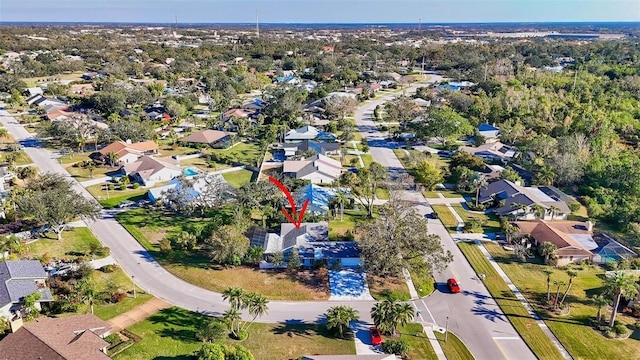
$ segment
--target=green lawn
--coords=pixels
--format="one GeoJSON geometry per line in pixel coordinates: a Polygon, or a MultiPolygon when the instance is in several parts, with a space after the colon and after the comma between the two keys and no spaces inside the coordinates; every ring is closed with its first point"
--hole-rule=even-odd
{"type": "Polygon", "coordinates": [[[220,163],[209,160],[205,157],[200,157],[196,158],[187,159],[179,161],[182,167],[195,167],[201,170],[206,172],[222,170],[231,167],[231,165],[225,164],[220,163]]]}
{"type": "Polygon", "coordinates": [[[435,332],[436,337],[445,354],[448,360],[472,360],[475,358],[473,356],[463,343],[456,335],[451,332],[447,335],[447,340],[445,343],[445,335],[438,332],[435,332]]]}
{"type": "Polygon", "coordinates": [[[442,194],[445,198],[459,198],[464,197],[464,195],[460,193],[454,191],[448,190],[440,190],[436,191],[425,191],[423,195],[427,198],[441,198],[438,194],[438,192],[442,194]]]}
{"type": "Polygon", "coordinates": [[[39,82],[58,80],[73,80],[82,81],[82,77],[83,71],[78,71],[68,74],[57,74],[48,76],[25,78],[22,79],[28,87],[32,87],[39,86],[39,82]]]}
{"type": "Polygon", "coordinates": [[[501,227],[499,219],[494,213],[487,214],[474,212],[470,212],[464,209],[461,204],[453,204],[452,206],[458,214],[465,222],[472,218],[480,219],[484,221],[484,225],[482,227],[484,233],[492,233],[501,231],[501,227]]]}
{"type": "Polygon", "coordinates": [[[412,281],[417,292],[420,297],[424,297],[430,295],[435,289],[435,281],[431,275],[423,274],[417,274],[413,272],[410,272],[412,281]]]}
{"type": "Polygon", "coordinates": [[[29,156],[24,151],[20,150],[21,151],[11,152],[4,152],[0,153],[0,163],[6,163],[6,159],[9,154],[14,154],[14,152],[17,156],[14,164],[19,166],[20,165],[25,165],[32,164],[33,162],[29,156]]]}
{"type": "MultiPolygon", "coordinates": [[[[366,214],[366,210],[361,210],[357,211],[350,209],[345,209],[344,212],[343,221],[339,221],[340,219],[340,214],[338,214],[338,220],[329,220],[329,236],[330,240],[334,241],[345,234],[347,230],[353,231],[356,225],[356,224],[367,221],[366,214]]],[[[338,208],[338,212],[340,211],[338,208]]]]}
{"type": "MultiPolygon", "coordinates": [[[[126,312],[150,300],[153,297],[139,288],[136,289],[136,298],[134,298],[132,293],[133,289],[133,284],[131,279],[120,268],[111,273],[105,273],[97,270],[93,272],[93,278],[96,283],[97,290],[102,291],[106,288],[108,284],[112,284],[121,291],[129,294],[122,302],[111,304],[100,304],[96,302],[94,306],[94,314],[98,317],[104,320],[108,320],[126,312]]],[[[79,309],[78,313],[85,313],[90,311],[89,305],[85,305],[79,309]]]]}
{"type": "Polygon", "coordinates": [[[437,213],[439,218],[448,229],[455,232],[458,226],[458,221],[446,205],[432,205],[433,210],[437,213]]]}
{"type": "Polygon", "coordinates": [[[70,165],[65,167],[70,175],[80,182],[111,175],[115,172],[116,168],[105,166],[97,166],[93,171],[93,177],[88,169],[81,167],[77,167],[70,165]]]}
{"type": "Polygon", "coordinates": [[[64,231],[62,235],[62,241],[58,241],[56,235],[52,233],[47,233],[47,237],[41,239],[27,245],[27,252],[24,256],[30,258],[40,257],[47,253],[50,258],[63,258],[74,259],[78,257],[90,257],[89,250],[90,243],[99,244],[99,242],[88,228],[84,227],[79,227],[68,231],[64,231]]]}
{"type": "Polygon", "coordinates": [[[205,249],[195,250],[190,252],[174,250],[169,254],[164,254],[159,251],[158,243],[167,235],[171,236],[184,231],[197,234],[205,230],[211,222],[229,223],[229,214],[224,212],[228,208],[206,218],[188,217],[179,217],[169,212],[153,211],[139,208],[130,210],[116,215],[116,219],[135,237],[166,270],[178,277],[190,283],[213,291],[220,292],[231,286],[249,289],[264,295],[273,300],[327,300],[329,295],[328,286],[328,276],[319,273],[260,270],[256,268],[240,266],[231,268],[212,269],[210,257],[205,249]]]}
{"type": "MultiPolygon", "coordinates": [[[[400,339],[406,341],[410,348],[408,355],[409,359],[433,360],[438,359],[425,333],[424,333],[422,325],[415,323],[410,323],[399,330],[401,335],[400,339]]],[[[474,358],[466,347],[457,336],[450,332],[447,337],[447,342],[444,341],[444,334],[435,332],[436,337],[448,360],[473,360],[474,358]]]]}
{"type": "Polygon", "coordinates": [[[361,157],[366,168],[367,168],[371,165],[370,164],[374,162],[372,155],[368,154],[361,154],[361,157]]]}
{"type": "Polygon", "coordinates": [[[387,200],[390,198],[390,194],[388,189],[384,188],[377,188],[376,191],[376,195],[378,199],[383,200],[387,200]]]}
{"type": "MultiPolygon", "coordinates": [[[[108,209],[116,207],[120,203],[127,200],[134,201],[140,200],[146,198],[146,195],[148,188],[139,187],[138,189],[134,189],[131,184],[130,184],[126,190],[119,190],[119,184],[115,184],[115,190],[107,190],[106,184],[99,184],[97,185],[93,185],[86,188],[100,203],[104,207],[108,209]]],[[[159,186],[163,184],[158,184],[159,186]]]]}
{"type": "Polygon", "coordinates": [[[485,274],[486,276],[483,282],[502,310],[530,348],[539,359],[562,359],[561,355],[549,339],[528,312],[491,265],[475,244],[471,243],[459,242],[458,245],[461,250],[476,272],[485,274]]]}
{"type": "Polygon", "coordinates": [[[258,165],[262,161],[264,154],[261,150],[259,144],[241,142],[228,149],[213,149],[208,152],[215,155],[219,158],[222,157],[229,159],[231,161],[247,165],[254,166],[258,165]]]}
{"type": "Polygon", "coordinates": [[[235,188],[239,188],[243,185],[251,181],[252,175],[253,177],[253,172],[246,169],[242,169],[237,171],[221,174],[229,184],[235,188]]]}
{"type": "MultiPolygon", "coordinates": [[[[543,271],[547,266],[535,263],[525,263],[514,261],[511,253],[494,244],[484,245],[518,288],[529,300],[550,328],[575,359],[635,359],[640,352],[640,338],[637,329],[630,339],[624,340],[608,339],[590,327],[590,321],[597,314],[597,308],[589,303],[588,296],[599,293],[603,290],[603,282],[604,270],[598,266],[583,265],[571,267],[579,272],[567,297],[571,310],[570,315],[563,317],[556,317],[552,316],[539,306],[538,299],[546,297],[546,275],[543,271]]],[[[560,269],[556,269],[552,275],[552,281],[557,280],[568,282],[569,278],[566,272],[560,269]]],[[[636,320],[629,316],[621,314],[616,318],[629,326],[636,320]]],[[[603,309],[603,316],[608,319],[610,313],[607,309],[603,309]]]]}
{"type": "MultiPolygon", "coordinates": [[[[355,346],[352,339],[337,339],[328,334],[324,326],[315,324],[297,324],[293,325],[279,324],[267,324],[255,323],[249,329],[249,336],[246,340],[239,342],[226,338],[221,341],[230,345],[241,344],[251,351],[255,359],[296,359],[304,355],[313,354],[355,354],[355,346]]],[[[114,358],[131,360],[142,359],[190,359],[193,352],[199,349],[203,343],[195,338],[196,326],[207,318],[205,316],[175,307],[158,312],[146,320],[131,326],[129,330],[142,337],[142,340],[119,354],[114,358]]]]}
{"type": "Polygon", "coordinates": [[[404,277],[390,278],[381,278],[368,273],[367,276],[367,280],[370,292],[374,299],[381,301],[389,299],[392,300],[409,301],[411,297],[404,277]]]}

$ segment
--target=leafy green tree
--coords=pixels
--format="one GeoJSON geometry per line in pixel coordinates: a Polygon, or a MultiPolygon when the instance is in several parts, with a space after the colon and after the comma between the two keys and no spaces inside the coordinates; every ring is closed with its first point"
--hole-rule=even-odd
{"type": "Polygon", "coordinates": [[[442,172],[439,166],[433,161],[424,160],[419,162],[413,170],[417,182],[418,182],[425,186],[430,191],[434,189],[436,185],[442,183],[444,179],[442,172]]]}
{"type": "Polygon", "coordinates": [[[474,129],[468,121],[468,120],[461,116],[449,107],[441,107],[431,111],[427,120],[423,121],[418,124],[418,133],[424,138],[433,137],[439,139],[444,146],[448,141],[455,140],[460,137],[465,135],[469,135],[473,133],[474,129]]]}
{"type": "Polygon", "coordinates": [[[38,222],[49,227],[53,232],[57,234],[58,240],[62,240],[62,232],[66,227],[67,223],[78,217],[94,220],[99,216],[101,207],[93,200],[87,199],[79,195],[73,190],[71,182],[67,180],[61,175],[48,173],[28,183],[26,192],[16,203],[19,213],[24,216],[29,216],[38,222]]]}
{"type": "Polygon", "coordinates": [[[368,168],[359,169],[357,173],[347,172],[342,174],[342,175],[339,179],[339,185],[350,187],[352,197],[367,208],[367,216],[372,219],[373,215],[373,207],[376,194],[376,189],[381,185],[387,176],[386,168],[376,162],[372,162],[368,168]]]}
{"type": "Polygon", "coordinates": [[[339,334],[340,338],[343,338],[344,331],[349,328],[350,321],[358,320],[359,316],[356,310],[348,306],[341,305],[329,308],[326,314],[327,320],[327,328],[331,330],[332,329],[337,329],[339,334]]]}
{"type": "Polygon", "coordinates": [[[224,225],[214,231],[211,237],[207,242],[210,248],[210,252],[212,261],[220,264],[231,265],[239,265],[246,253],[250,245],[249,239],[236,227],[232,225],[224,225]]]}
{"type": "Polygon", "coordinates": [[[287,268],[291,270],[298,270],[301,264],[300,263],[299,251],[297,248],[293,248],[290,253],[287,264],[287,268]]]}
{"type": "Polygon", "coordinates": [[[243,346],[238,344],[232,347],[221,343],[205,343],[195,354],[198,360],[254,360],[253,355],[243,346]]]}
{"type": "Polygon", "coordinates": [[[609,322],[609,326],[613,327],[614,325],[620,301],[622,297],[630,299],[635,297],[638,293],[637,277],[631,275],[623,272],[614,272],[611,276],[607,276],[605,280],[605,293],[608,295],[613,297],[612,314],[609,322]]]}
{"type": "Polygon", "coordinates": [[[224,326],[220,319],[216,318],[211,318],[206,321],[199,323],[196,331],[196,337],[200,340],[204,342],[211,342],[222,339],[225,331],[224,326]]]}
{"type": "Polygon", "coordinates": [[[379,209],[379,216],[371,222],[364,225],[359,230],[360,236],[358,240],[365,268],[373,274],[380,276],[396,276],[402,273],[403,268],[412,270],[416,273],[426,273],[443,270],[451,260],[451,253],[444,250],[438,236],[429,233],[426,219],[416,211],[414,207],[405,202],[393,198],[379,209]]]}

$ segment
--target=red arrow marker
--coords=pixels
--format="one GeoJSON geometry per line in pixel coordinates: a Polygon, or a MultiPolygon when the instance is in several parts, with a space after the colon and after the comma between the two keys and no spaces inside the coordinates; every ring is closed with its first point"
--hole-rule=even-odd
{"type": "Polygon", "coordinates": [[[283,213],[287,218],[295,227],[299,229],[301,225],[305,211],[306,211],[309,201],[308,197],[303,205],[302,208],[298,215],[296,204],[291,194],[285,186],[277,180],[272,177],[269,177],[269,181],[276,185],[286,196],[289,202],[292,209],[292,214],[290,214],[284,207],[281,209],[283,213]],[[297,219],[295,218],[297,214],[297,219]]]}

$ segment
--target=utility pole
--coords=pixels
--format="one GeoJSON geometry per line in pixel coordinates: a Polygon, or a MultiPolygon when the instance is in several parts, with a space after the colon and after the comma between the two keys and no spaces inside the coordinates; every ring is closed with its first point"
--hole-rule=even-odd
{"type": "Polygon", "coordinates": [[[260,32],[259,34],[259,21],[258,10],[256,10],[256,35],[259,39],[260,32]]]}
{"type": "Polygon", "coordinates": [[[445,328],[445,336],[444,340],[445,344],[447,342],[448,334],[448,323],[449,317],[446,317],[445,328]]]}
{"type": "Polygon", "coordinates": [[[419,18],[418,27],[418,31],[421,31],[421,18],[419,18]]]}

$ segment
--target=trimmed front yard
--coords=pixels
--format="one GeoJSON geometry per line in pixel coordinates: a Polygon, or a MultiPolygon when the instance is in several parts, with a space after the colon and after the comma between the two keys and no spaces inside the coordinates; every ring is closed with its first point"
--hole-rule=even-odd
{"type": "Polygon", "coordinates": [[[460,204],[453,204],[452,206],[465,223],[466,222],[472,219],[478,219],[483,222],[482,229],[484,233],[493,233],[501,231],[501,227],[499,217],[492,213],[487,214],[478,212],[472,212],[468,211],[460,204]]]}
{"type": "Polygon", "coordinates": [[[433,210],[437,213],[439,218],[447,229],[451,232],[455,232],[459,224],[458,221],[450,210],[446,205],[432,205],[433,210]]]}
{"type": "MultiPolygon", "coordinates": [[[[108,190],[108,184],[113,184],[109,182],[109,183],[94,185],[87,187],[87,191],[97,199],[103,207],[108,209],[116,207],[119,204],[124,201],[135,201],[145,199],[148,188],[140,187],[136,189],[133,188],[132,184],[129,184],[127,189],[123,190],[120,190],[119,184],[114,184],[114,190],[108,190]]],[[[163,184],[158,184],[159,186],[163,184]]]]}
{"type": "MultiPolygon", "coordinates": [[[[324,325],[312,324],[270,324],[254,323],[249,329],[249,335],[247,339],[241,342],[225,338],[219,341],[231,345],[240,344],[250,350],[255,359],[297,359],[304,355],[315,354],[355,354],[355,345],[352,339],[337,339],[328,334],[324,325]]],[[[142,337],[142,340],[116,356],[115,359],[139,360],[146,359],[191,359],[191,355],[201,347],[203,343],[196,338],[195,333],[198,325],[207,319],[206,316],[175,307],[160,311],[149,318],[130,327],[129,330],[142,337]]]]}
{"type": "Polygon", "coordinates": [[[235,162],[246,165],[254,166],[258,166],[260,161],[262,161],[264,154],[258,144],[241,142],[236,144],[228,149],[210,149],[208,152],[216,157],[218,162],[224,163],[228,162],[230,163],[235,162]],[[221,161],[226,160],[228,161],[221,161]]]}
{"type": "Polygon", "coordinates": [[[57,236],[52,233],[47,233],[46,236],[37,241],[27,245],[27,251],[23,256],[27,258],[40,258],[46,255],[46,257],[60,259],[74,259],[79,257],[83,257],[90,260],[91,256],[89,250],[91,246],[102,246],[99,242],[88,228],[84,227],[78,227],[62,233],[62,241],[57,240],[57,236]]]}
{"type": "Polygon", "coordinates": [[[502,310],[512,324],[537,357],[541,359],[556,359],[561,360],[563,358],[551,341],[543,332],[532,317],[498,274],[480,250],[476,244],[472,243],[459,242],[458,245],[461,250],[474,269],[479,275],[481,273],[486,275],[483,282],[502,310]]]}
{"type": "MultiPolygon", "coordinates": [[[[570,306],[570,314],[563,317],[556,317],[549,314],[538,305],[538,300],[546,296],[546,275],[543,270],[549,267],[535,263],[525,263],[514,260],[512,253],[495,244],[487,244],[486,247],[515,285],[531,303],[542,317],[550,328],[575,359],[629,359],[636,358],[640,352],[640,332],[636,329],[629,339],[624,340],[608,339],[590,326],[591,319],[595,319],[597,308],[590,303],[589,296],[602,293],[604,272],[601,267],[593,265],[576,265],[571,267],[578,272],[566,301],[570,306]]],[[[556,268],[551,276],[552,282],[559,280],[568,283],[569,277],[565,271],[556,268]]],[[[633,329],[634,318],[621,313],[615,318],[633,329]]],[[[610,315],[610,308],[604,307],[603,312],[603,318],[608,319],[610,315]]]]}
{"type": "MultiPolygon", "coordinates": [[[[169,254],[164,254],[159,251],[158,243],[167,235],[175,235],[183,231],[194,233],[205,231],[212,218],[189,218],[176,216],[172,213],[142,209],[133,209],[116,215],[117,220],[136,238],[167,271],[188,282],[213,291],[220,292],[231,286],[239,287],[252,290],[262,294],[273,300],[325,300],[329,298],[328,275],[319,271],[313,272],[301,271],[297,272],[262,270],[256,268],[240,266],[231,268],[213,269],[210,259],[205,250],[189,252],[174,250],[169,254]]],[[[228,222],[228,214],[221,214],[218,220],[224,223],[228,222]]]]}
{"type": "Polygon", "coordinates": [[[225,173],[222,174],[223,178],[234,188],[239,188],[243,185],[250,182],[253,175],[253,171],[245,169],[241,169],[241,170],[225,173]]]}
{"type": "Polygon", "coordinates": [[[376,300],[380,301],[389,299],[390,300],[409,301],[411,297],[405,280],[403,277],[391,278],[381,278],[367,273],[367,279],[369,287],[370,293],[376,300]]]}

